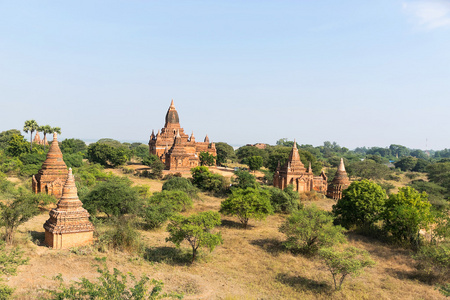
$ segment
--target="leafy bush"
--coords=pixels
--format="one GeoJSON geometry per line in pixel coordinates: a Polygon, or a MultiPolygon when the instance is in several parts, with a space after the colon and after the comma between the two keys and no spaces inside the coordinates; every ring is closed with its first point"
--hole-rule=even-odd
{"type": "Polygon", "coordinates": [[[99,183],[82,199],[83,205],[89,212],[92,216],[96,216],[97,212],[104,212],[108,217],[113,216],[117,217],[125,214],[136,213],[142,203],[137,189],[131,186],[132,182],[127,178],[114,176],[109,178],[104,182],[99,183]]]}
{"type": "Polygon", "coordinates": [[[247,188],[245,189],[236,189],[232,190],[232,195],[221,203],[220,213],[226,215],[237,216],[244,228],[247,228],[249,219],[253,218],[258,220],[265,219],[268,215],[273,213],[273,209],[270,203],[270,196],[268,191],[251,188],[247,188]]]}
{"type": "Polygon", "coordinates": [[[76,153],[85,151],[87,147],[85,142],[79,139],[75,139],[71,138],[72,139],[66,139],[62,141],[59,145],[61,150],[63,154],[76,154],[76,153]]]}
{"type": "Polygon", "coordinates": [[[417,269],[429,275],[433,275],[429,278],[435,279],[431,281],[435,281],[443,283],[450,281],[450,243],[447,242],[436,245],[427,245],[421,246],[417,252],[414,257],[418,263],[417,265],[417,269]]]}
{"type": "Polygon", "coordinates": [[[178,248],[182,241],[186,240],[192,246],[192,262],[194,262],[197,255],[197,251],[199,247],[207,247],[212,252],[215,247],[223,243],[221,233],[212,233],[212,229],[221,224],[221,221],[219,213],[211,211],[203,212],[186,217],[179,215],[172,217],[170,224],[166,227],[170,235],[166,240],[174,243],[178,248]]]}
{"type": "Polygon", "coordinates": [[[199,157],[200,165],[203,166],[211,166],[215,165],[215,163],[216,157],[208,152],[200,152],[199,157]]]}
{"type": "Polygon", "coordinates": [[[249,187],[252,188],[258,188],[258,184],[255,177],[247,171],[238,169],[234,172],[235,176],[236,176],[233,181],[234,181],[232,187],[235,188],[244,189],[249,187]]]}
{"type": "Polygon", "coordinates": [[[368,180],[353,181],[348,188],[343,191],[343,196],[333,207],[333,212],[336,218],[337,223],[342,225],[348,229],[353,225],[366,228],[371,226],[382,217],[384,206],[386,199],[386,193],[380,186],[375,183],[368,180]]]}
{"type": "Polygon", "coordinates": [[[146,226],[151,229],[160,227],[164,222],[177,213],[183,211],[193,206],[192,200],[185,192],[181,191],[172,191],[162,190],[164,191],[155,193],[148,199],[146,207],[142,210],[140,214],[144,219],[146,226]]]}
{"type": "Polygon", "coordinates": [[[219,174],[215,174],[211,173],[207,167],[203,166],[199,166],[191,169],[192,179],[192,183],[203,191],[207,191],[212,192],[218,195],[223,195],[227,193],[229,188],[229,183],[228,179],[224,177],[219,174]]]}
{"type": "Polygon", "coordinates": [[[199,198],[198,193],[198,189],[192,185],[191,181],[185,178],[181,177],[172,177],[163,184],[162,189],[164,191],[180,191],[184,192],[189,195],[192,199],[197,199],[199,198]]]}
{"type": "Polygon", "coordinates": [[[301,207],[299,197],[299,193],[293,190],[293,185],[288,185],[284,190],[274,187],[267,188],[270,193],[270,201],[275,213],[291,213],[297,210],[301,207]]]}
{"type": "Polygon", "coordinates": [[[97,271],[100,275],[94,283],[83,277],[81,281],[73,282],[67,286],[65,285],[61,273],[52,279],[59,281],[59,287],[55,290],[46,290],[55,299],[64,299],[68,300],[83,299],[146,299],[151,300],[173,298],[182,299],[182,295],[174,294],[161,293],[163,286],[162,282],[148,277],[144,275],[137,281],[135,276],[131,272],[123,273],[114,267],[112,274],[105,265],[101,266],[103,267],[98,266],[97,271]],[[128,281],[128,275],[134,285],[130,288],[128,281]]]}
{"type": "Polygon", "coordinates": [[[129,149],[125,146],[115,147],[108,144],[98,142],[88,145],[86,156],[90,162],[98,163],[106,167],[116,167],[123,164],[130,159],[131,153],[129,149]]]}
{"type": "Polygon", "coordinates": [[[333,217],[327,212],[320,209],[315,206],[310,206],[300,210],[293,212],[281,226],[278,230],[287,236],[287,240],[283,243],[285,247],[293,252],[301,252],[307,254],[315,254],[321,247],[330,247],[336,244],[345,242],[346,239],[344,234],[345,230],[342,226],[333,226],[333,217]]]}
{"type": "Polygon", "coordinates": [[[398,241],[403,242],[407,241],[417,245],[419,241],[419,230],[423,228],[424,230],[434,220],[430,210],[431,205],[428,201],[426,193],[420,193],[410,187],[402,187],[397,194],[391,194],[385,204],[385,209],[383,213],[384,226],[384,230],[389,233],[398,241]]]}
{"type": "Polygon", "coordinates": [[[103,172],[104,168],[99,164],[83,164],[82,166],[73,170],[76,181],[77,186],[83,186],[90,187],[96,185],[100,181],[104,181],[114,176],[110,173],[103,172]]]}
{"type": "Polygon", "coordinates": [[[355,276],[359,275],[365,267],[369,267],[375,264],[375,263],[370,257],[367,251],[363,250],[353,247],[348,247],[343,251],[336,251],[330,248],[323,248],[319,250],[319,255],[326,265],[331,274],[333,278],[334,285],[336,290],[340,290],[345,279],[348,275],[355,276]]]}

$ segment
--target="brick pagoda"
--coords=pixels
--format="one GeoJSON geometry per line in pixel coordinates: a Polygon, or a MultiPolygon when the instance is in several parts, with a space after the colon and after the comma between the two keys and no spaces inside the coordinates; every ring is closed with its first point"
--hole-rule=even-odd
{"type": "Polygon", "coordinates": [[[150,137],[149,144],[149,152],[159,157],[161,161],[165,164],[167,170],[188,170],[199,165],[199,156],[200,152],[207,152],[215,156],[217,155],[214,143],[210,143],[209,138],[207,134],[203,142],[196,142],[193,133],[189,136],[180,125],[179,120],[179,116],[172,99],[171,104],[166,114],[164,127],[155,135],[153,130],[150,137]]]}
{"type": "Polygon", "coordinates": [[[341,158],[339,167],[332,181],[328,187],[327,193],[327,197],[337,200],[341,199],[342,197],[342,191],[346,189],[350,184],[350,182],[347,173],[345,169],[343,158],[341,158]]]}
{"type": "Polygon", "coordinates": [[[91,244],[93,240],[94,225],[89,220],[89,213],[82,207],[82,203],[78,197],[74,177],[72,174],[72,169],[69,169],[66,182],[65,182],[61,198],[57,204],[57,208],[50,211],[50,218],[44,223],[45,235],[45,244],[54,249],[63,249],[91,244]]]}
{"type": "Polygon", "coordinates": [[[55,132],[53,135],[53,141],[51,144],[47,157],[38,173],[32,177],[32,189],[34,193],[45,193],[54,196],[59,199],[62,194],[62,188],[67,176],[67,167],[63,160],[63,156],[58,143],[57,139],[57,135],[55,132]]]}
{"type": "Polygon", "coordinates": [[[327,190],[327,177],[323,171],[319,176],[315,176],[312,171],[311,165],[306,169],[300,158],[295,140],[294,141],[294,145],[291,151],[287,162],[282,166],[278,165],[274,175],[274,186],[283,189],[290,185],[294,185],[294,190],[300,193],[311,191],[314,191],[325,194],[327,190]]]}

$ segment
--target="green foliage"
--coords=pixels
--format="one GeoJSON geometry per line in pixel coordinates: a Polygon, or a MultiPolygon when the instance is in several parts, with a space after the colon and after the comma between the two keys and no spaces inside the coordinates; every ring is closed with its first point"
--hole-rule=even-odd
{"type": "Polygon", "coordinates": [[[144,274],[138,281],[131,272],[123,273],[114,267],[112,274],[105,265],[101,266],[97,266],[97,271],[100,275],[94,283],[83,277],[81,281],[73,282],[67,286],[65,285],[61,273],[52,279],[59,281],[59,287],[55,290],[46,290],[52,295],[52,299],[63,299],[67,300],[86,299],[145,299],[151,300],[172,298],[182,299],[182,295],[162,293],[163,283],[154,279],[151,279],[144,274]],[[131,285],[129,282],[129,277],[131,280],[131,285]]]}
{"type": "Polygon", "coordinates": [[[365,179],[378,180],[386,178],[391,172],[389,168],[386,165],[377,163],[370,159],[366,159],[362,161],[353,162],[347,165],[347,169],[348,175],[352,177],[356,177],[361,179],[365,179]]]}
{"type": "Polygon", "coordinates": [[[125,163],[130,157],[130,150],[124,146],[116,147],[111,146],[107,144],[97,142],[89,145],[87,149],[87,157],[90,162],[98,163],[106,167],[116,167],[125,163]]]}
{"type": "Polygon", "coordinates": [[[170,191],[168,190],[164,190],[161,192],[156,192],[148,199],[146,207],[142,210],[141,210],[140,214],[143,218],[147,228],[153,229],[156,228],[161,227],[164,222],[177,213],[182,211],[186,211],[188,208],[192,208],[193,204],[192,200],[185,192],[177,190],[170,191]]]}
{"type": "Polygon", "coordinates": [[[78,168],[82,166],[83,164],[83,155],[82,155],[78,153],[75,153],[71,154],[63,154],[63,159],[68,168],[72,168],[76,167],[78,168]]]}
{"type": "Polygon", "coordinates": [[[336,290],[340,290],[345,279],[349,275],[354,277],[360,274],[364,268],[369,267],[375,264],[375,263],[370,257],[367,251],[363,250],[353,247],[348,247],[343,251],[336,251],[330,248],[323,248],[319,250],[319,256],[324,262],[331,274],[333,278],[334,285],[336,290]]]}
{"type": "Polygon", "coordinates": [[[10,157],[6,156],[4,152],[0,150],[0,172],[7,173],[16,173],[22,168],[23,164],[19,159],[18,157],[10,157]]]}
{"type": "Polygon", "coordinates": [[[85,151],[87,147],[85,142],[79,139],[75,139],[71,138],[72,139],[66,139],[62,141],[59,145],[61,150],[63,154],[74,154],[79,152],[83,152],[85,151]]]}
{"type": "Polygon", "coordinates": [[[213,228],[221,224],[221,221],[219,213],[211,211],[203,212],[186,217],[179,215],[173,216],[167,228],[170,235],[166,240],[174,243],[178,248],[182,241],[186,240],[192,247],[192,262],[194,262],[197,255],[197,251],[199,247],[207,247],[211,253],[215,247],[223,243],[221,233],[212,233],[213,228]]]}
{"type": "Polygon", "coordinates": [[[18,195],[18,191],[15,188],[15,184],[8,180],[4,174],[0,173],[0,198],[9,199],[17,195],[18,195]]]}
{"type": "Polygon", "coordinates": [[[215,163],[216,157],[213,155],[207,152],[200,152],[199,157],[201,167],[202,166],[211,166],[215,165],[215,163]]]}
{"type": "Polygon", "coordinates": [[[430,181],[439,185],[447,189],[447,191],[450,191],[450,162],[445,162],[445,161],[429,165],[427,168],[427,174],[430,181]]]}
{"type": "Polygon", "coordinates": [[[397,241],[404,242],[406,241],[412,244],[417,245],[419,241],[419,230],[427,228],[429,224],[434,220],[430,210],[431,205],[428,201],[426,193],[420,193],[410,187],[402,187],[397,194],[391,194],[385,204],[385,209],[383,213],[384,226],[384,230],[392,235],[397,241]]]}
{"type": "Polygon", "coordinates": [[[299,196],[299,193],[294,190],[292,185],[288,185],[284,190],[274,187],[267,188],[270,193],[270,201],[275,213],[292,213],[296,211],[301,208],[299,196]]]}
{"type": "Polygon", "coordinates": [[[281,226],[278,230],[287,236],[287,240],[283,243],[285,247],[295,253],[299,252],[307,254],[315,254],[321,247],[330,247],[340,243],[344,243],[346,239],[344,234],[345,230],[342,226],[333,226],[333,217],[327,212],[320,209],[313,205],[297,211],[293,212],[281,226]]]}
{"type": "Polygon", "coordinates": [[[216,161],[218,165],[222,165],[226,163],[229,159],[232,162],[236,160],[236,155],[233,147],[226,143],[222,142],[215,143],[217,156],[216,161]]]}
{"type": "Polygon", "coordinates": [[[143,157],[141,163],[142,161],[142,164],[147,166],[151,166],[153,162],[159,160],[159,159],[156,155],[152,154],[150,155],[148,155],[143,157]]]}
{"type": "Polygon", "coordinates": [[[181,191],[186,193],[190,198],[195,199],[199,199],[198,193],[198,189],[194,186],[193,185],[190,180],[187,179],[182,177],[172,177],[163,184],[162,189],[164,191],[181,191]]]}
{"type": "Polygon", "coordinates": [[[418,159],[414,157],[410,156],[406,156],[404,157],[403,157],[398,161],[394,163],[395,167],[400,169],[403,171],[412,171],[415,167],[417,163],[418,159]]]}
{"type": "Polygon", "coordinates": [[[255,177],[247,171],[238,169],[234,173],[236,177],[237,178],[234,178],[233,188],[245,189],[245,188],[249,187],[254,188],[258,188],[258,184],[255,177]]]}
{"type": "Polygon", "coordinates": [[[102,138],[97,141],[97,143],[102,144],[104,144],[115,148],[119,148],[123,146],[124,145],[120,142],[116,140],[108,138],[102,138]]]}
{"type": "Polygon", "coordinates": [[[348,188],[344,190],[342,199],[338,200],[337,204],[333,206],[333,212],[336,218],[337,223],[349,229],[353,225],[368,228],[381,218],[384,210],[384,206],[386,199],[386,193],[380,186],[375,183],[368,180],[353,181],[348,188]]]}
{"type": "Polygon", "coordinates": [[[262,157],[260,156],[252,156],[247,158],[247,165],[248,165],[250,170],[254,171],[258,170],[263,166],[263,162],[264,162],[262,157]]]}
{"type": "Polygon", "coordinates": [[[13,134],[9,140],[8,146],[6,148],[6,152],[9,156],[18,157],[23,154],[30,152],[32,152],[28,149],[29,143],[24,139],[23,135],[13,134]]]}
{"type": "Polygon", "coordinates": [[[89,212],[92,216],[96,216],[97,212],[104,212],[108,217],[113,216],[118,217],[125,214],[136,213],[140,206],[141,200],[137,189],[131,186],[132,182],[127,178],[114,176],[107,179],[106,181],[98,183],[86,196],[82,198],[83,205],[89,212]]]}
{"type": "Polygon", "coordinates": [[[9,129],[11,130],[4,131],[0,133],[0,149],[6,149],[13,135],[21,135],[21,133],[19,130],[15,129],[9,129]]]}
{"type": "Polygon", "coordinates": [[[201,190],[206,191],[212,192],[218,195],[222,195],[227,193],[229,187],[229,183],[228,179],[224,177],[219,174],[215,174],[211,173],[207,167],[203,166],[199,166],[191,169],[192,179],[192,183],[201,190]]]}
{"type": "Polygon", "coordinates": [[[149,156],[149,146],[144,144],[138,144],[137,146],[133,147],[134,144],[132,144],[132,149],[133,153],[135,156],[140,158],[144,158],[149,156]]]}
{"type": "Polygon", "coordinates": [[[27,221],[31,218],[39,213],[39,211],[36,203],[34,203],[34,199],[28,194],[23,194],[15,197],[14,200],[6,201],[6,203],[0,202],[0,226],[5,227],[5,239],[8,244],[12,244],[14,240],[14,235],[17,227],[27,221]]]}
{"type": "Polygon", "coordinates": [[[270,203],[270,195],[268,191],[259,189],[249,188],[244,189],[233,189],[231,195],[221,203],[220,213],[227,215],[236,216],[242,224],[244,228],[247,228],[249,219],[255,219],[260,220],[273,213],[273,209],[270,203]]]}
{"type": "Polygon", "coordinates": [[[112,173],[107,173],[103,171],[105,169],[99,164],[83,164],[82,166],[73,170],[76,181],[77,187],[90,187],[94,185],[99,181],[104,181],[112,177],[112,173]]]}

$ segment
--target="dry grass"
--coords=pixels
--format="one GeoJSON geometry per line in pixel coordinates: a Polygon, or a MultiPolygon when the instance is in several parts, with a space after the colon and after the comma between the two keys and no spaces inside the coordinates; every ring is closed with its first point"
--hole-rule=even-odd
{"type": "MultiPolygon", "coordinates": [[[[65,281],[76,280],[85,277],[92,279],[98,276],[94,268],[95,257],[107,257],[108,266],[117,268],[123,272],[131,271],[136,275],[146,274],[165,283],[165,290],[185,293],[185,299],[445,299],[434,287],[420,282],[415,278],[414,262],[407,251],[389,246],[375,240],[354,234],[348,236],[350,245],[368,250],[376,262],[375,266],[356,278],[347,278],[342,291],[333,292],[331,276],[319,260],[295,255],[285,251],[282,246],[283,236],[277,229],[286,217],[282,215],[269,216],[264,222],[251,220],[247,230],[242,229],[235,218],[224,217],[220,229],[225,243],[211,253],[204,251],[197,262],[189,264],[190,249],[184,244],[180,250],[165,241],[167,234],[163,228],[153,231],[141,231],[147,249],[144,257],[134,256],[118,252],[100,253],[90,247],[76,251],[62,250],[52,250],[40,245],[43,240],[43,231],[42,225],[48,217],[48,212],[44,212],[20,227],[17,237],[30,260],[29,264],[19,267],[18,276],[10,277],[7,284],[16,288],[15,296],[19,299],[41,299],[44,293],[38,290],[54,287],[55,282],[50,279],[61,272],[65,281]]],[[[200,200],[195,201],[194,207],[189,213],[210,210],[218,210],[222,199],[203,194],[200,200]]],[[[142,184],[150,186],[152,191],[159,191],[162,185],[161,181],[129,176],[135,184],[142,184]]],[[[313,202],[324,208],[330,207],[335,202],[328,198],[313,202]]],[[[121,171],[114,170],[115,175],[122,175],[121,171]]]]}

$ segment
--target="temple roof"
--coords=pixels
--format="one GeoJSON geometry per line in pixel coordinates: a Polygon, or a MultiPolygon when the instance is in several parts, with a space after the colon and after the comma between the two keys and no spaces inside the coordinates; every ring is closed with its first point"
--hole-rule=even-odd
{"type": "Polygon", "coordinates": [[[67,167],[63,159],[63,155],[59,147],[59,144],[57,140],[57,133],[53,133],[53,141],[51,145],[47,154],[47,157],[42,166],[41,170],[54,169],[60,169],[63,171],[63,175],[67,173],[67,167]]]}
{"type": "Polygon", "coordinates": [[[172,98],[171,104],[166,114],[165,121],[165,127],[168,127],[169,124],[178,124],[179,126],[179,117],[174,105],[173,99],[172,98]]]}
{"type": "Polygon", "coordinates": [[[339,167],[332,181],[332,184],[337,185],[349,185],[350,183],[348,176],[345,169],[343,158],[341,158],[339,167]]]}

